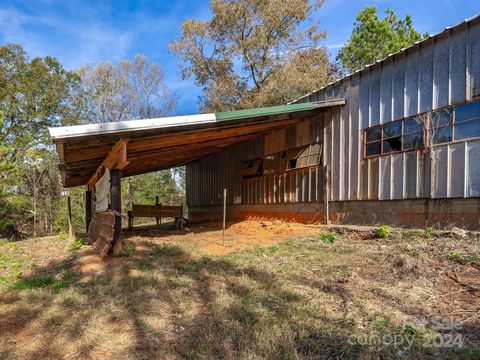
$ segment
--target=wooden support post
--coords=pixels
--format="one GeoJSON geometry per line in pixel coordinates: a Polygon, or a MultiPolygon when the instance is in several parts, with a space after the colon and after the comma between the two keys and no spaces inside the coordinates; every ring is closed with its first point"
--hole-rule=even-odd
{"type": "Polygon", "coordinates": [[[86,191],[85,192],[85,215],[86,229],[87,234],[89,229],[89,228],[92,218],[92,191],[88,190],[86,191]]]}
{"type": "Polygon", "coordinates": [[[115,217],[114,234],[113,238],[112,245],[113,254],[118,253],[121,248],[121,232],[122,224],[121,211],[122,213],[121,204],[121,175],[119,169],[110,169],[110,186],[111,206],[111,210],[114,211],[115,217]]]}
{"type": "Polygon", "coordinates": [[[71,201],[71,197],[69,194],[67,197],[67,208],[68,218],[69,234],[69,238],[72,239],[74,238],[74,233],[72,219],[72,212],[71,201]]]}
{"type": "Polygon", "coordinates": [[[324,216],[324,221],[327,226],[330,222],[329,217],[329,170],[328,165],[325,165],[323,169],[323,196],[324,216]]]}
{"type": "MultiPolygon", "coordinates": [[[[156,224],[157,228],[159,227],[160,223],[160,218],[157,217],[156,220],[156,224]]],[[[157,194],[156,199],[155,205],[157,205],[158,207],[159,203],[159,197],[157,194]]]]}

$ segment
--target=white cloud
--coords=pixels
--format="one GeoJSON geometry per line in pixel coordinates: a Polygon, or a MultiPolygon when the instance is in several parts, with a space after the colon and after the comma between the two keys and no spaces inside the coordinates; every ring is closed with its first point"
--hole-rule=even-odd
{"type": "Polygon", "coordinates": [[[75,69],[83,64],[109,60],[115,61],[125,57],[129,48],[134,40],[134,31],[128,30],[118,30],[91,16],[88,21],[72,22],[69,16],[63,17],[59,14],[44,13],[36,15],[27,14],[12,8],[2,8],[0,12],[0,37],[5,43],[10,42],[17,43],[23,46],[29,56],[37,56],[53,55],[60,59],[66,68],[75,69]],[[39,32],[38,27],[46,31],[39,32]]]}

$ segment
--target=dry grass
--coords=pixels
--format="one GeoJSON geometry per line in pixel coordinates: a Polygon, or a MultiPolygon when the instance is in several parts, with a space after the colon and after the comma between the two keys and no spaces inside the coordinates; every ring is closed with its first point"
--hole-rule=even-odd
{"type": "Polygon", "coordinates": [[[453,358],[476,359],[480,357],[480,325],[479,240],[472,236],[461,239],[446,237],[425,238],[420,234],[408,234],[392,228],[392,238],[376,239],[374,229],[305,227],[275,223],[245,223],[229,228],[230,243],[225,256],[208,255],[209,251],[217,254],[217,240],[220,232],[212,228],[195,228],[183,233],[152,230],[130,234],[124,256],[100,263],[88,245],[72,253],[67,242],[55,238],[0,245],[0,358],[27,359],[50,358],[81,359],[108,358],[113,359],[192,358],[253,359],[412,358],[453,358]],[[449,331],[436,329],[434,320],[438,317],[459,321],[455,332],[461,335],[464,347],[440,348],[423,346],[449,331]],[[412,340],[412,345],[364,344],[350,340],[379,335],[412,340]],[[334,243],[324,242],[315,234],[334,230],[338,234],[334,243]],[[262,236],[268,246],[260,247],[262,236]]]}

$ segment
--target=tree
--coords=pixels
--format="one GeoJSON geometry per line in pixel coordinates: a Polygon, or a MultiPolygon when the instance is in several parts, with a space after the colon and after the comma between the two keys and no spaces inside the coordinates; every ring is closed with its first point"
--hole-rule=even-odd
{"type": "Polygon", "coordinates": [[[411,16],[407,15],[403,20],[398,18],[392,9],[386,9],[386,17],[383,19],[378,19],[376,6],[368,6],[358,13],[351,36],[346,45],[341,48],[337,56],[337,60],[341,63],[344,72],[353,72],[388,56],[412,44],[425,38],[428,34],[422,35],[413,28],[411,16]]]}
{"type": "Polygon", "coordinates": [[[100,64],[94,67],[88,65],[81,68],[78,73],[81,79],[81,88],[78,94],[77,102],[81,109],[81,118],[84,123],[100,123],[166,116],[171,114],[175,111],[176,103],[176,96],[167,87],[164,83],[164,74],[160,65],[149,60],[144,56],[137,54],[133,61],[124,60],[115,65],[109,62],[100,64]]]}
{"type": "Polygon", "coordinates": [[[71,97],[78,85],[78,75],[65,70],[55,58],[49,57],[29,59],[20,45],[9,44],[0,47],[0,205],[6,211],[0,211],[0,234],[15,236],[21,233],[25,229],[36,232],[41,219],[44,229],[49,229],[51,221],[50,203],[59,191],[58,170],[52,161],[46,159],[53,159],[53,150],[49,143],[47,127],[52,126],[77,122],[76,112],[71,105],[71,97]]]}
{"type": "Polygon", "coordinates": [[[76,75],[63,69],[60,63],[54,57],[34,58],[30,62],[21,46],[13,44],[0,47],[0,168],[1,172],[0,178],[5,179],[13,168],[17,160],[21,159],[27,151],[38,146],[44,146],[48,141],[47,127],[61,124],[67,124],[75,121],[75,117],[69,105],[70,94],[78,83],[78,79],[76,75]]]}
{"type": "Polygon", "coordinates": [[[201,111],[220,111],[269,105],[282,104],[321,86],[330,80],[333,68],[329,61],[327,51],[321,43],[326,34],[318,29],[316,25],[307,26],[312,14],[321,7],[323,0],[212,0],[211,5],[214,18],[207,22],[193,19],[186,20],[182,26],[182,35],[178,40],[170,44],[171,49],[184,63],[181,68],[182,78],[194,77],[196,85],[203,88],[203,94],[200,98],[201,111]]]}
{"type": "MultiPolygon", "coordinates": [[[[100,123],[159,117],[171,115],[176,111],[176,94],[169,90],[164,81],[164,74],[160,65],[149,60],[144,56],[137,54],[132,61],[125,60],[115,64],[108,62],[93,67],[86,65],[78,71],[82,84],[76,100],[81,109],[82,121],[88,123],[100,123]]],[[[124,202],[127,206],[132,203],[148,204],[154,202],[157,194],[164,203],[168,196],[172,197],[179,193],[175,185],[171,170],[165,170],[160,172],[129,177],[124,182],[124,202]]]]}

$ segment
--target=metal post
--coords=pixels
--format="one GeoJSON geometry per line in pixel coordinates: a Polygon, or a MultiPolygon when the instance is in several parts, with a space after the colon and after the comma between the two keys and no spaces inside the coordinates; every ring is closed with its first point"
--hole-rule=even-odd
{"type": "Polygon", "coordinates": [[[223,239],[223,246],[225,250],[225,236],[226,218],[226,202],[227,194],[227,190],[225,187],[223,197],[223,231],[222,235],[223,239]]]}
{"type": "MultiPolygon", "coordinates": [[[[157,228],[158,228],[160,224],[160,220],[157,216],[156,220],[156,224],[157,228]]],[[[159,204],[159,197],[157,194],[156,199],[155,205],[158,206],[159,204]]]]}
{"type": "Polygon", "coordinates": [[[324,217],[324,221],[327,226],[330,222],[329,217],[329,172],[328,165],[325,165],[323,169],[324,174],[323,175],[323,187],[324,217]]]}

